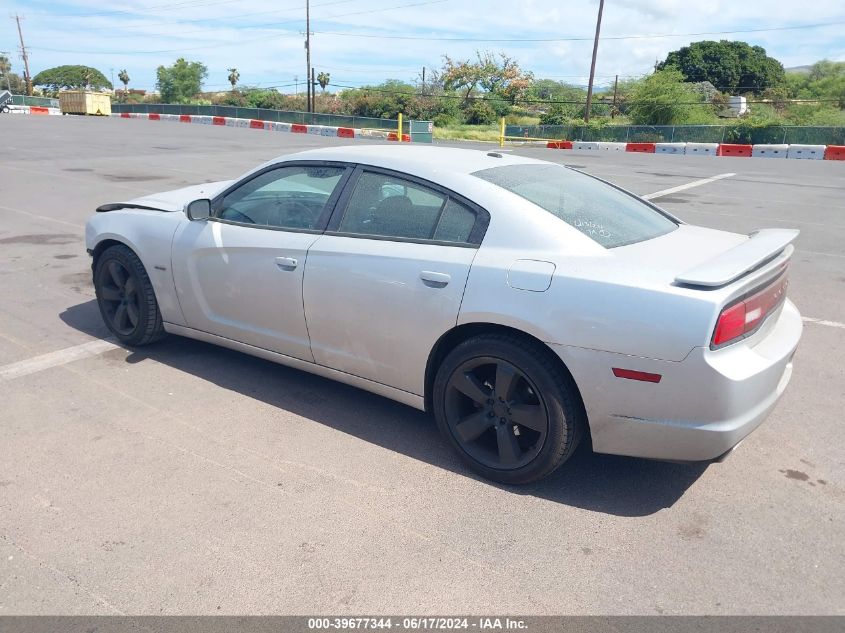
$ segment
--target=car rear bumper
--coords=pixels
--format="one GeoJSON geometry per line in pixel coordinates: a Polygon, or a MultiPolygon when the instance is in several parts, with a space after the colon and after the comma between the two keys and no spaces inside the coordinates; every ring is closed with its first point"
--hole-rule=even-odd
{"type": "Polygon", "coordinates": [[[716,351],[701,347],[695,348],[680,362],[663,361],[559,345],[551,346],[568,366],[581,392],[588,416],[594,451],[655,459],[686,461],[716,460],[723,457],[767,417],[783,393],[791,377],[793,356],[802,332],[801,317],[794,305],[787,300],[773,323],[757,336],[716,351]],[[660,383],[617,378],[612,372],[615,367],[661,375],[660,383]]]}

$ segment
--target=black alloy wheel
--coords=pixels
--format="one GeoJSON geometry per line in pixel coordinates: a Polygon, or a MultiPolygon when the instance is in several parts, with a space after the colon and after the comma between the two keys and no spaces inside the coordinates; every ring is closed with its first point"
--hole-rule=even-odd
{"type": "Polygon", "coordinates": [[[538,480],[550,474],[571,456],[587,429],[586,415],[577,387],[567,369],[547,346],[521,334],[492,332],[471,337],[459,344],[447,354],[438,367],[432,390],[431,405],[440,431],[468,466],[486,478],[506,484],[523,484],[538,480]]]}
{"type": "Polygon", "coordinates": [[[541,450],[547,434],[549,423],[547,409],[536,387],[525,374],[511,363],[501,358],[479,357],[464,362],[452,375],[448,383],[445,404],[446,419],[452,434],[469,456],[485,466],[497,469],[517,469],[531,462],[541,450]]]}
{"type": "Polygon", "coordinates": [[[103,320],[114,335],[124,344],[135,346],[141,346],[162,338],[165,334],[161,316],[150,279],[140,259],[129,247],[121,244],[109,247],[97,258],[94,268],[94,284],[99,307],[103,320]]]}

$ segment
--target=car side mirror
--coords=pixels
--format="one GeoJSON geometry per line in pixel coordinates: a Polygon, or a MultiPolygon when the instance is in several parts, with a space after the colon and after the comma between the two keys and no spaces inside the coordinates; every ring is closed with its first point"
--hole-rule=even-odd
{"type": "Polygon", "coordinates": [[[188,219],[192,221],[204,220],[210,217],[211,213],[211,201],[208,199],[201,199],[190,202],[187,206],[186,211],[188,219]]]}

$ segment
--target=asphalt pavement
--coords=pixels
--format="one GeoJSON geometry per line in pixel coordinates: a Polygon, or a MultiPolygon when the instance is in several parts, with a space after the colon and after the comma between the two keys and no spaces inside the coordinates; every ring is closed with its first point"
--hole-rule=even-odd
{"type": "Polygon", "coordinates": [[[0,116],[0,584],[0,614],[312,614],[845,614],[845,466],[842,416],[845,402],[845,162],[575,152],[516,145],[504,149],[571,165],[645,196],[728,173],[718,180],[660,195],[654,201],[688,222],[745,233],[768,226],[800,228],[789,294],[807,319],[791,385],[775,411],[723,464],[682,465],[592,454],[584,449],[546,481],[519,489],[492,484],[469,473],[439,437],[431,417],[384,398],[245,355],[174,336],[147,348],[132,350],[96,343],[109,335],[97,310],[83,235],[85,221],[97,205],[206,181],[233,178],[275,155],[349,140],[177,123],[97,118],[0,116]]]}

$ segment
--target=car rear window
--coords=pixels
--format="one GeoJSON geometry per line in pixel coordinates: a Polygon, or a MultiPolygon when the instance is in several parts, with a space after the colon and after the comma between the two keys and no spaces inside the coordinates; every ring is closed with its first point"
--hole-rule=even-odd
{"type": "Polygon", "coordinates": [[[523,164],[503,166],[477,171],[473,175],[521,196],[551,213],[606,248],[611,248],[648,240],[670,232],[679,226],[675,222],[636,198],[596,179],[556,164],[523,164]]]}

